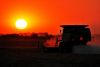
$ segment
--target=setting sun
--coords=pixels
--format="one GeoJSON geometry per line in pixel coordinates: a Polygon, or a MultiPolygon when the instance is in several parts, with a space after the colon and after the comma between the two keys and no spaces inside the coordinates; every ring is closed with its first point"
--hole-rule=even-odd
{"type": "Polygon", "coordinates": [[[15,24],[17,29],[25,29],[27,26],[27,22],[23,19],[19,19],[15,22],[17,23],[15,24]]]}

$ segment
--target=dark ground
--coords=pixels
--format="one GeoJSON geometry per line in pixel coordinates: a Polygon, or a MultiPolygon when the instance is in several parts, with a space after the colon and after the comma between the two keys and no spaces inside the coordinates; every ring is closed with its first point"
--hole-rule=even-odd
{"type": "Polygon", "coordinates": [[[23,67],[21,66],[26,67],[81,67],[79,66],[84,67],[84,66],[91,67],[95,67],[95,66],[99,67],[100,65],[100,54],[81,54],[69,53],[71,54],[63,53],[46,53],[42,52],[36,48],[0,48],[0,67],[13,67],[17,66],[18,67],[23,67]]]}

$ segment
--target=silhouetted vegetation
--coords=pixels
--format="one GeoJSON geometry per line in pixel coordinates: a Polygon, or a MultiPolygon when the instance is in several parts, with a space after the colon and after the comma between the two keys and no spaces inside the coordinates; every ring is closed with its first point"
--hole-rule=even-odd
{"type": "Polygon", "coordinates": [[[40,45],[44,45],[45,42],[50,39],[54,37],[52,34],[44,33],[33,33],[29,35],[17,34],[8,34],[2,35],[1,33],[0,38],[0,47],[14,46],[15,45],[16,46],[21,45],[26,46],[24,45],[30,46],[34,47],[32,46],[38,46],[39,48],[40,45]]]}

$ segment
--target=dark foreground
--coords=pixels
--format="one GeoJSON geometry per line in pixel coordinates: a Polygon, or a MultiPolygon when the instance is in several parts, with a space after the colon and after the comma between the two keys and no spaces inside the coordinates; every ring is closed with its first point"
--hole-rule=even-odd
{"type": "Polygon", "coordinates": [[[66,66],[71,67],[77,67],[81,66],[82,67],[87,66],[92,67],[97,66],[99,67],[100,65],[100,54],[79,54],[69,53],[71,54],[63,53],[48,53],[40,52],[42,51],[35,48],[34,49],[32,48],[0,48],[0,67],[6,67],[4,66],[9,67],[13,67],[17,66],[18,67],[23,67],[21,66],[26,67],[68,67],[66,66]]]}

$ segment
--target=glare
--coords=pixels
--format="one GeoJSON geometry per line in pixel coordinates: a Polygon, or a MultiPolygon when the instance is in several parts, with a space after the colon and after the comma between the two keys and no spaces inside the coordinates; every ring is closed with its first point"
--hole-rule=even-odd
{"type": "Polygon", "coordinates": [[[17,23],[15,24],[17,29],[25,29],[27,26],[27,22],[23,19],[19,19],[15,22],[17,23]]]}

